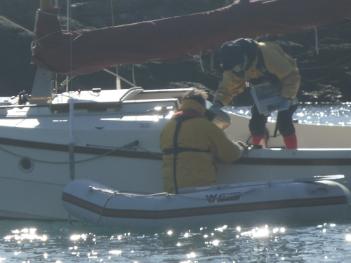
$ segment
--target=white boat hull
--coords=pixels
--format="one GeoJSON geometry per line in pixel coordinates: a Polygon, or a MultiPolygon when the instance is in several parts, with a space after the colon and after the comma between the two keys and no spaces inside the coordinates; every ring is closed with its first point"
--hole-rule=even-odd
{"type": "MultiPolygon", "coordinates": [[[[62,207],[60,199],[63,187],[71,181],[68,159],[69,155],[64,151],[45,150],[20,147],[0,146],[13,153],[20,153],[25,156],[31,156],[33,164],[30,170],[24,170],[20,165],[21,158],[0,150],[0,157],[4,163],[0,177],[0,193],[4,197],[0,199],[0,216],[5,217],[51,219],[67,219],[67,214],[62,207]],[[34,160],[38,160],[67,161],[61,164],[47,163],[34,160]]],[[[250,150],[239,162],[229,165],[219,165],[218,170],[218,184],[229,184],[256,181],[267,181],[310,178],[317,175],[341,174],[347,176],[351,176],[350,150],[310,150],[288,151],[280,149],[265,149],[263,150],[250,150]]],[[[161,171],[161,154],[145,152],[126,151],[105,156],[90,154],[76,153],[75,157],[78,162],[75,166],[75,174],[74,179],[89,179],[98,181],[121,191],[144,193],[153,193],[163,191],[163,187],[161,171]],[[143,157],[137,157],[141,153],[143,157]]]]}
{"type": "MultiPolygon", "coordinates": [[[[0,217],[42,219],[67,219],[68,215],[62,206],[61,197],[63,187],[75,179],[90,179],[109,186],[120,191],[140,193],[154,193],[164,191],[161,172],[161,155],[159,147],[159,135],[162,128],[177,107],[177,99],[185,90],[177,90],[160,91],[120,90],[94,92],[90,91],[74,92],[57,97],[57,104],[37,105],[20,105],[0,106],[0,157],[1,161],[0,186],[0,217]],[[66,99],[70,96],[78,100],[78,105],[71,116],[68,112],[69,104],[66,99]],[[121,102],[120,98],[129,93],[133,95],[129,100],[121,102]],[[68,147],[72,144],[73,148],[68,147]]],[[[228,165],[218,165],[218,184],[228,184],[249,182],[309,178],[318,175],[340,174],[351,177],[351,149],[310,149],[286,150],[278,149],[249,150],[238,162],[228,165]]]]}

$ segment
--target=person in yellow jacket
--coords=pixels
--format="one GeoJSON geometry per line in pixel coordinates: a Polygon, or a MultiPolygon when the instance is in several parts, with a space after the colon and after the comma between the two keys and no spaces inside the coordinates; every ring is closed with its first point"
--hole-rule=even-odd
{"type": "Polygon", "coordinates": [[[207,98],[207,93],[201,90],[195,89],[186,94],[183,98],[180,109],[165,126],[161,133],[160,140],[160,146],[163,153],[163,165],[164,191],[172,193],[177,193],[179,188],[187,187],[212,185],[216,183],[216,167],[215,163],[218,161],[230,163],[240,158],[244,148],[240,144],[231,142],[226,136],[224,132],[213,123],[206,117],[205,99],[207,98]]]}
{"type": "MultiPolygon", "coordinates": [[[[222,80],[216,93],[215,98],[215,103],[216,107],[230,104],[233,98],[244,91],[247,87],[265,83],[267,87],[277,86],[280,96],[282,106],[277,115],[277,128],[283,137],[286,148],[291,149],[297,148],[297,140],[293,123],[292,116],[297,107],[297,95],[300,85],[300,74],[295,60],[285,53],[279,45],[269,42],[258,42],[251,39],[246,39],[242,38],[237,40],[225,42],[221,47],[220,52],[220,61],[223,72],[222,80]]],[[[267,121],[267,115],[259,111],[256,105],[253,105],[251,112],[252,116],[249,125],[252,138],[252,144],[257,145],[262,145],[265,137],[265,125],[267,121]]]]}

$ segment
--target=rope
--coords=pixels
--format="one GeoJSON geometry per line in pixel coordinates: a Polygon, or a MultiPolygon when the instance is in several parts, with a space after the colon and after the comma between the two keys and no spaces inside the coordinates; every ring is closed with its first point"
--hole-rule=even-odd
{"type": "MultiPolygon", "coordinates": [[[[84,159],[79,160],[75,160],[74,163],[77,164],[88,162],[100,159],[113,153],[114,152],[121,150],[126,149],[126,146],[131,145],[132,145],[133,142],[128,144],[127,145],[109,150],[102,154],[92,157],[84,159]]],[[[39,159],[34,158],[30,158],[30,160],[34,161],[34,162],[50,164],[57,165],[66,165],[70,163],[70,161],[50,161],[39,159]]],[[[2,151],[10,155],[20,158],[28,158],[28,156],[22,155],[6,149],[5,148],[0,146],[0,151],[2,151]]]]}
{"type": "Polygon", "coordinates": [[[206,72],[205,71],[204,65],[202,57],[202,53],[201,51],[198,57],[200,67],[202,72],[206,72]]]}
{"type": "Polygon", "coordinates": [[[50,182],[44,181],[37,181],[39,180],[34,181],[29,179],[19,178],[3,176],[0,176],[1,181],[2,180],[17,181],[30,183],[34,184],[51,185],[57,186],[61,188],[67,184],[62,184],[50,182]]]}
{"type": "MultiPolygon", "coordinates": [[[[112,194],[108,197],[103,206],[103,210],[102,211],[105,209],[106,209],[107,204],[108,204],[112,197],[113,198],[115,195],[115,193],[110,193],[112,194]]],[[[102,216],[102,213],[99,213],[99,217],[97,221],[97,224],[100,224],[102,216]]]]}
{"type": "Polygon", "coordinates": [[[102,70],[116,77],[119,77],[120,79],[128,84],[133,87],[135,87],[137,86],[133,83],[124,78],[117,74],[112,71],[111,71],[107,69],[104,69],[102,70]]]}

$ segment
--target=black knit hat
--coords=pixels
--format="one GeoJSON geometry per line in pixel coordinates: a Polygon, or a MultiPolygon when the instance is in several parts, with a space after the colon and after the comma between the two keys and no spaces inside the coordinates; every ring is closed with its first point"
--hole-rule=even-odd
{"type": "Polygon", "coordinates": [[[248,69],[251,65],[257,53],[257,44],[251,39],[242,38],[235,40],[226,42],[221,46],[220,51],[220,58],[221,66],[223,70],[230,70],[234,68],[234,67],[238,65],[242,66],[244,70],[248,69]]]}

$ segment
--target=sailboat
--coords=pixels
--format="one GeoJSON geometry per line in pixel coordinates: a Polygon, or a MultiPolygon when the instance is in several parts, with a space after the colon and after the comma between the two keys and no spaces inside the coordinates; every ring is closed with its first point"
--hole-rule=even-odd
{"type": "Polygon", "coordinates": [[[194,54],[219,47],[223,42],[242,37],[255,37],[270,34],[280,34],[296,32],[339,21],[346,17],[350,16],[351,9],[349,0],[262,0],[256,1],[240,0],[229,5],[215,10],[187,15],[160,19],[98,29],[70,32],[62,32],[57,17],[57,8],[47,8],[47,10],[38,10],[35,31],[36,38],[33,45],[33,60],[38,64],[56,72],[74,75],[97,71],[103,68],[119,64],[129,64],[144,63],[148,61],[172,59],[194,54]]]}
{"type": "MultiPolygon", "coordinates": [[[[115,64],[141,63],[152,60],[169,59],[216,47],[220,42],[240,36],[253,36],[266,33],[291,32],[338,20],[350,13],[349,0],[277,0],[273,1],[238,2],[214,11],[87,31],[63,32],[59,26],[55,7],[47,5],[38,11],[35,40],[33,46],[33,60],[39,65],[31,97],[18,96],[3,102],[0,107],[0,157],[2,161],[2,171],[0,177],[0,216],[8,218],[51,219],[66,219],[70,217],[61,200],[64,187],[71,182],[80,179],[88,179],[122,192],[146,194],[163,192],[161,170],[161,153],[159,147],[159,135],[162,128],[179,106],[179,99],[192,88],[145,90],[139,86],[126,89],[103,90],[97,87],[91,90],[67,91],[53,94],[53,76],[57,73],[64,73],[70,76],[96,71],[115,64]],[[332,6],[334,12],[328,12],[332,6]]],[[[348,178],[351,174],[351,150],[346,148],[284,150],[280,148],[251,149],[235,164],[219,166],[218,184],[233,184],[263,181],[310,179],[315,176],[341,174],[348,178]]]]}

